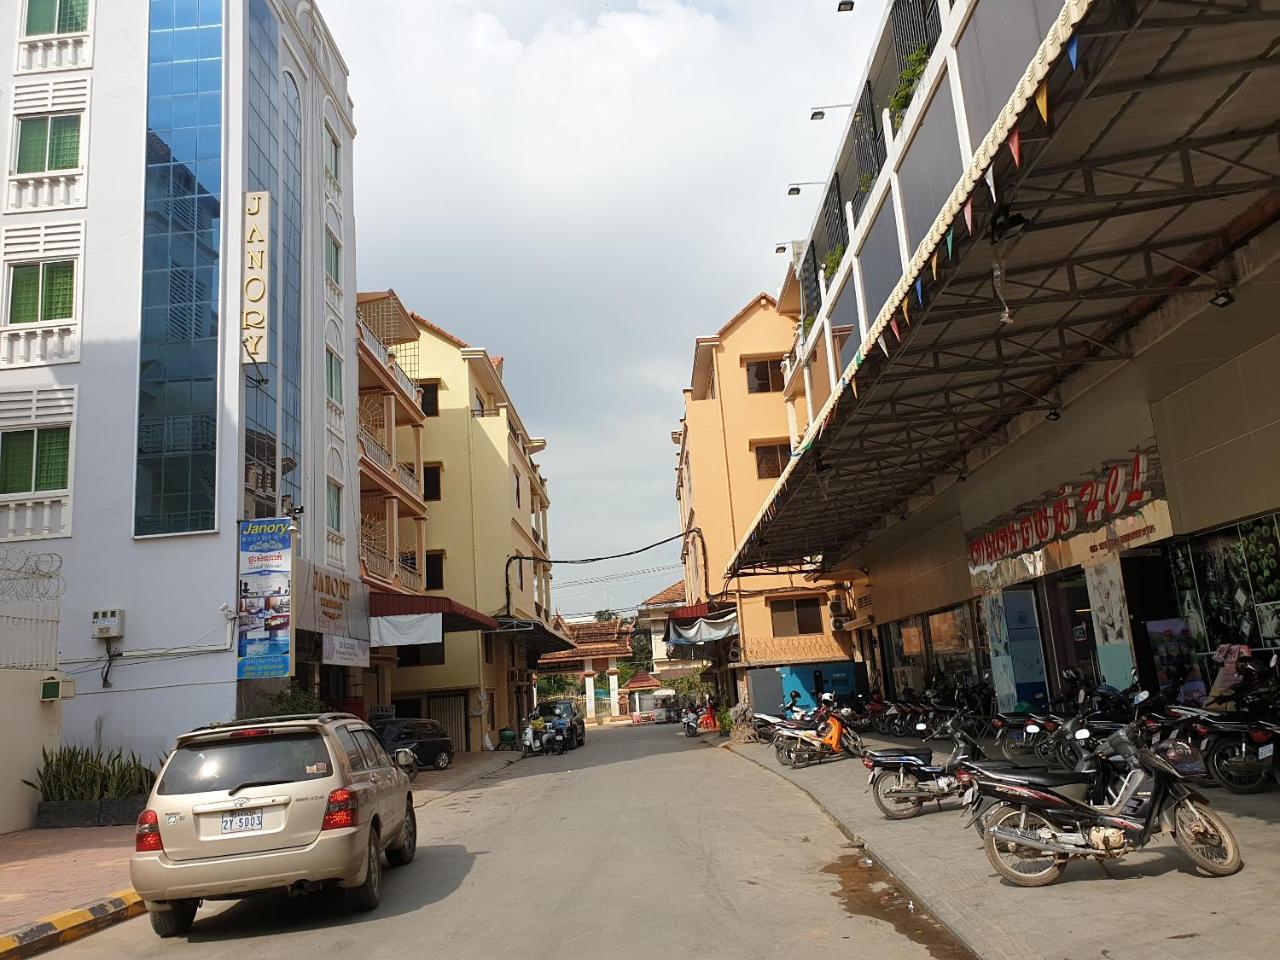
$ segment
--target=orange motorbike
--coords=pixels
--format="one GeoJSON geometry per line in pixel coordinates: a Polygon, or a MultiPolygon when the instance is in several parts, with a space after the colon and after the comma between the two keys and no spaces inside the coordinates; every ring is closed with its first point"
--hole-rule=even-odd
{"type": "Polygon", "coordinates": [[[853,714],[848,707],[830,713],[815,730],[800,730],[795,732],[794,744],[787,750],[791,768],[796,769],[816,763],[842,759],[848,756],[861,757],[864,752],[864,746],[859,735],[851,725],[853,714]]]}

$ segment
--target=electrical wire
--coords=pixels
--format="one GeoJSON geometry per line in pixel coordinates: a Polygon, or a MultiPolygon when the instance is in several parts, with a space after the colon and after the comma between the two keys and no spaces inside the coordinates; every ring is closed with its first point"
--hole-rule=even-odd
{"type": "Polygon", "coordinates": [[[560,582],[556,584],[558,589],[604,582],[631,579],[646,579],[650,576],[658,573],[681,569],[684,564],[674,563],[665,565],[647,568],[573,581],[560,582]]]}

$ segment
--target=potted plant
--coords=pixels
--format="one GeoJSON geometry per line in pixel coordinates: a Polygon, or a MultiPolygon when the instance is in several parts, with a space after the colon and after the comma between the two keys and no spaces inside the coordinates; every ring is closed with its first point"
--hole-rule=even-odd
{"type": "Polygon", "coordinates": [[[118,749],[103,758],[103,792],[98,815],[98,826],[128,825],[134,824],[145,806],[155,779],[155,773],[145,765],[137,755],[131,752],[127,755],[118,749]]]}
{"type": "Polygon", "coordinates": [[[717,714],[717,722],[719,730],[719,736],[722,738],[728,738],[732,730],[732,719],[728,708],[721,708],[717,714]]]}
{"type": "Polygon", "coordinates": [[[133,753],[126,755],[119,749],[105,755],[100,748],[65,745],[52,750],[44,750],[35,781],[23,780],[28,785],[40,792],[36,823],[36,828],[57,828],[133,824],[144,806],[156,775],[133,753]]]}

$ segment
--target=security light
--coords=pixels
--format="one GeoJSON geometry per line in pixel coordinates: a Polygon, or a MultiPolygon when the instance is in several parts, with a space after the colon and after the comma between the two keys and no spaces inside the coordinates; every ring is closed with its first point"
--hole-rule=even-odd
{"type": "Polygon", "coordinates": [[[1062,415],[1058,408],[1055,407],[1050,409],[1046,416],[1046,420],[1050,422],[1056,422],[1060,420],[1062,415]]]}
{"type": "Polygon", "coordinates": [[[820,109],[816,109],[811,112],[811,121],[819,121],[825,119],[825,111],[820,109]]]}
{"type": "Polygon", "coordinates": [[[1027,219],[1020,214],[1010,212],[1007,206],[1002,205],[996,210],[992,220],[991,231],[993,244],[1015,237],[1024,231],[1027,225],[1027,219]]]}
{"type": "Polygon", "coordinates": [[[784,254],[788,247],[784,244],[778,244],[775,248],[775,254],[784,254]]]}
{"type": "Polygon", "coordinates": [[[837,7],[837,12],[842,13],[852,12],[855,5],[854,0],[839,0],[837,7]]]}
{"type": "Polygon", "coordinates": [[[799,196],[802,188],[806,186],[819,186],[823,187],[827,186],[827,181],[806,181],[802,182],[795,182],[788,184],[788,196],[799,196]]]}
{"type": "Polygon", "coordinates": [[[788,196],[797,196],[802,192],[798,186],[792,186],[788,188],[788,196]]]}
{"type": "Polygon", "coordinates": [[[1223,308],[1230,306],[1235,303],[1235,298],[1232,292],[1228,288],[1223,288],[1216,292],[1209,302],[1216,307],[1223,308]]]}

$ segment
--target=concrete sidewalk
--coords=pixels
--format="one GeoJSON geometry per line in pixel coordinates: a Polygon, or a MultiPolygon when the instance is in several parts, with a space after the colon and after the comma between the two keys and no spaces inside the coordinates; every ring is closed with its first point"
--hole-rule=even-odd
{"type": "MultiPolygon", "coordinates": [[[[21,831],[0,836],[0,942],[7,934],[26,929],[68,909],[105,902],[130,888],[128,864],[133,848],[134,827],[118,827],[21,831]]],[[[521,759],[519,753],[504,751],[455,755],[453,764],[446,771],[422,770],[412,785],[416,809],[467,787],[521,759]]]]}
{"type": "MultiPolygon", "coordinates": [[[[913,820],[889,821],[881,815],[866,790],[868,772],[856,759],[793,770],[776,762],[772,747],[745,743],[732,749],[803,788],[848,833],[855,836],[930,911],[984,960],[1099,960],[1107,957],[1128,960],[1189,960],[1212,956],[1219,960],[1258,960],[1275,957],[1280,937],[1280,914],[1269,908],[1280,883],[1280,796],[1274,793],[1238,797],[1220,789],[1204,789],[1215,809],[1225,814],[1240,844],[1246,866],[1238,875],[1220,879],[1198,875],[1171,839],[1161,836],[1143,851],[1102,867],[1095,862],[1073,862],[1056,885],[1038,889],[1017,888],[1000,880],[990,866],[975,831],[963,829],[958,801],[932,807],[913,820]]],[[[902,745],[868,738],[868,748],[902,745]]]]}

